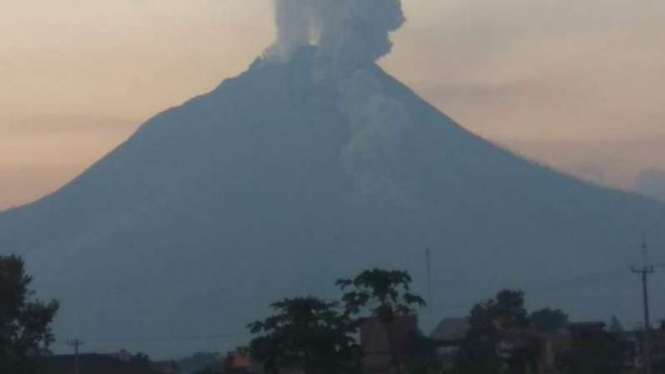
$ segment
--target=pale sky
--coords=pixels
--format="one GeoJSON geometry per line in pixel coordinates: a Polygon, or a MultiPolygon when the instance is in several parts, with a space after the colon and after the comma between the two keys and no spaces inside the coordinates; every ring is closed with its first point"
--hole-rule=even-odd
{"type": "MultiPolygon", "coordinates": [[[[403,0],[409,23],[394,36],[395,52],[381,63],[386,69],[471,131],[535,160],[592,181],[629,190],[637,174],[644,169],[665,169],[665,2],[653,0],[403,0]]],[[[27,203],[59,188],[131,135],[142,122],[161,111],[214,88],[224,79],[241,73],[274,39],[271,0],[0,0],[0,209],[27,203]]]]}

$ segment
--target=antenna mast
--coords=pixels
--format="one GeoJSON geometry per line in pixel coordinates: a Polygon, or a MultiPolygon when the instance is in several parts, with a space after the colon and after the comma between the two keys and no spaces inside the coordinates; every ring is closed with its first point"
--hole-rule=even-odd
{"type": "Polygon", "coordinates": [[[651,333],[649,304],[648,283],[648,275],[654,274],[654,266],[647,266],[647,246],[644,231],[642,234],[642,252],[644,264],[641,268],[632,267],[631,271],[636,274],[640,274],[642,283],[644,318],[644,356],[645,374],[652,374],[651,341],[651,333]]]}
{"type": "Polygon", "coordinates": [[[432,293],[431,270],[431,252],[429,248],[426,248],[425,253],[426,262],[427,278],[427,297],[428,323],[428,328],[430,329],[434,328],[433,324],[432,309],[433,304],[432,293]]]}

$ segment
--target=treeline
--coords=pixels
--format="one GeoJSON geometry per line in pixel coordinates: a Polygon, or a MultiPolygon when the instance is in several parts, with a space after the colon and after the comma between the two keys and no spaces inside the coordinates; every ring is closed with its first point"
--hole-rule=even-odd
{"type": "Polygon", "coordinates": [[[24,261],[20,257],[14,256],[0,256],[0,373],[28,374],[33,372],[37,366],[39,357],[48,352],[48,348],[54,339],[50,326],[59,308],[59,303],[54,300],[47,302],[42,302],[36,299],[34,290],[31,289],[32,278],[26,274],[24,261]]]}
{"type": "MultiPolygon", "coordinates": [[[[363,372],[362,358],[363,352],[358,340],[359,329],[369,318],[382,325],[387,335],[388,350],[386,354],[390,357],[390,364],[394,372],[401,373],[403,368],[391,326],[395,320],[415,313],[417,308],[425,306],[425,300],[420,296],[409,291],[412,279],[408,272],[373,269],[365,271],[350,279],[340,279],[335,284],[340,290],[339,300],[324,300],[311,296],[288,298],[271,304],[272,314],[268,319],[252,322],[247,327],[256,337],[251,341],[249,353],[253,362],[265,373],[296,372],[311,374],[359,373],[363,372]]],[[[247,370],[232,367],[232,360],[227,360],[218,367],[204,370],[199,374],[217,373],[236,374],[247,370]]]]}
{"type": "MultiPolygon", "coordinates": [[[[386,349],[381,354],[388,358],[388,372],[398,374],[524,374],[550,372],[565,374],[617,374],[634,372],[640,348],[621,327],[615,318],[608,329],[602,324],[571,324],[567,314],[557,309],[543,309],[529,312],[525,306],[524,292],[517,290],[502,290],[496,296],[473,307],[464,320],[466,326],[463,336],[455,341],[443,341],[418,332],[407,345],[403,343],[405,335],[396,333],[396,322],[415,315],[418,309],[425,306],[425,300],[410,290],[412,280],[408,272],[374,269],[364,271],[351,279],[340,279],[335,283],[340,292],[337,300],[325,300],[312,296],[286,298],[271,304],[272,314],[268,318],[251,323],[246,327],[255,337],[249,345],[247,358],[251,365],[238,366],[231,355],[200,373],[243,374],[254,369],[269,374],[292,372],[308,374],[352,374],[368,372],[366,360],[368,353],[359,340],[363,327],[370,323],[380,326],[386,349]]],[[[50,326],[59,308],[58,301],[41,302],[31,288],[32,278],[26,274],[24,261],[17,256],[0,257],[0,373],[30,374],[34,371],[39,358],[49,354],[48,348],[54,339],[50,326]]],[[[657,355],[653,373],[665,373],[665,355],[657,355]]],[[[147,366],[150,358],[138,353],[131,361],[147,366]]]]}
{"type": "Polygon", "coordinates": [[[625,372],[628,348],[621,331],[608,332],[601,325],[591,324],[580,324],[579,330],[566,331],[564,328],[570,327],[568,315],[558,309],[542,309],[529,313],[525,307],[524,292],[517,290],[502,290],[492,299],[474,306],[467,317],[469,327],[465,337],[462,341],[452,366],[442,372],[463,374],[482,373],[490,374],[499,373],[523,374],[532,373],[553,372],[565,374],[616,374],[625,372]]]}
{"type": "MultiPolygon", "coordinates": [[[[519,290],[501,290],[495,297],[475,305],[465,318],[467,326],[464,336],[456,342],[442,342],[420,333],[405,351],[397,351],[405,346],[396,341],[391,326],[397,319],[413,314],[426,303],[423,298],[410,292],[411,277],[406,272],[375,269],[363,272],[353,279],[336,281],[341,291],[339,300],[327,301],[311,296],[281,300],[271,305],[273,313],[268,319],[252,323],[248,327],[256,337],[251,342],[249,353],[256,369],[272,374],[297,372],[307,374],[363,373],[369,370],[363,364],[364,351],[358,339],[361,326],[371,320],[377,321],[384,327],[390,360],[389,373],[430,374],[521,374],[552,372],[564,374],[609,374],[634,373],[631,363],[635,361],[635,347],[626,340],[626,335],[615,318],[609,330],[602,324],[571,324],[568,315],[561,310],[548,308],[529,312],[525,306],[525,294],[519,290]],[[440,352],[442,347],[453,353],[442,359],[440,352]]],[[[205,373],[239,374],[246,372],[247,368],[233,367],[233,360],[229,358],[226,363],[205,373]]]]}

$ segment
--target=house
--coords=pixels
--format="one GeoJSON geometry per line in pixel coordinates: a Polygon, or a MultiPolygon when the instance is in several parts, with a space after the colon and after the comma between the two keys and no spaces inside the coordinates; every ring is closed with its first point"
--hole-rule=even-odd
{"type": "Polygon", "coordinates": [[[462,343],[465,338],[470,327],[470,324],[467,318],[443,318],[430,335],[430,337],[436,346],[435,351],[439,364],[444,368],[451,368],[455,363],[456,358],[462,343]]]}
{"type": "Polygon", "coordinates": [[[598,321],[583,322],[569,323],[562,328],[554,331],[546,332],[539,331],[532,327],[516,332],[520,337],[522,347],[518,344],[513,346],[513,348],[527,348],[530,346],[537,354],[536,366],[531,371],[538,374],[544,374],[557,373],[556,363],[558,355],[576,342],[590,336],[607,337],[606,322],[598,321]]]}
{"type": "MultiPolygon", "coordinates": [[[[515,329],[505,328],[503,323],[494,323],[500,335],[495,347],[496,354],[505,365],[515,353],[531,355],[532,359],[523,370],[528,373],[539,374],[556,373],[556,360],[558,353],[570,346],[573,342],[590,334],[606,334],[605,322],[590,322],[570,323],[561,329],[550,332],[541,332],[532,327],[519,328],[515,329]]],[[[470,328],[469,321],[465,318],[446,318],[441,321],[430,335],[436,347],[437,362],[443,369],[450,369],[455,365],[457,356],[470,328]]]]}
{"type": "MultiPolygon", "coordinates": [[[[78,362],[79,374],[160,374],[151,368],[146,366],[134,364],[101,354],[82,354],[78,356],[78,362]]],[[[35,374],[70,374],[74,372],[77,364],[77,360],[75,355],[58,355],[56,356],[44,357],[40,362],[35,374]]]]}

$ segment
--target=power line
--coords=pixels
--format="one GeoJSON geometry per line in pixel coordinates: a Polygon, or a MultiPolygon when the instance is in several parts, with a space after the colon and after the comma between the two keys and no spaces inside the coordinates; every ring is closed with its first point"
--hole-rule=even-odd
{"type": "MultiPolygon", "coordinates": [[[[134,343],[157,342],[172,342],[185,341],[208,340],[217,340],[237,338],[249,338],[250,334],[237,334],[221,333],[219,334],[184,335],[165,336],[159,337],[128,337],[106,338],[89,338],[84,340],[90,345],[100,345],[114,343],[134,343]]],[[[69,343],[71,340],[67,340],[67,346],[71,346],[69,343]]],[[[63,345],[57,343],[54,346],[63,345]]]]}
{"type": "Polygon", "coordinates": [[[644,265],[640,268],[631,267],[632,273],[639,274],[641,275],[643,298],[644,322],[644,352],[645,370],[646,374],[652,374],[651,342],[650,329],[651,331],[649,304],[648,281],[648,276],[654,273],[654,266],[647,266],[647,247],[646,240],[643,233],[642,247],[644,263],[644,265]]]}
{"type": "MultiPolygon", "coordinates": [[[[542,283],[533,287],[527,287],[523,289],[530,293],[536,293],[552,292],[573,287],[579,288],[583,284],[591,284],[610,277],[612,280],[621,281],[615,277],[625,271],[625,266],[613,266],[590,273],[578,275],[568,278],[552,282],[542,283]]],[[[90,344],[121,343],[162,342],[192,341],[199,340],[216,340],[236,338],[250,338],[252,334],[244,333],[217,333],[213,334],[185,335],[179,335],[155,337],[127,337],[105,338],[86,338],[85,341],[90,344]]],[[[448,310],[464,310],[469,308],[478,301],[473,302],[458,303],[440,306],[448,310]]],[[[657,268],[665,268],[665,262],[661,262],[650,266],[651,272],[647,274],[653,274],[653,270],[657,268]]],[[[431,299],[431,282],[428,276],[428,298],[431,299]]],[[[431,252],[428,247],[426,251],[426,256],[428,263],[431,259],[431,252]]],[[[74,346],[69,343],[78,341],[80,345],[84,344],[79,340],[67,340],[67,346],[74,346]]],[[[640,272],[645,269],[631,269],[640,272]]],[[[56,342],[56,346],[61,345],[56,342]]],[[[435,323],[432,319],[431,323],[435,323]]]]}
{"type": "Polygon", "coordinates": [[[540,293],[545,292],[556,291],[574,286],[578,287],[581,285],[589,285],[611,277],[613,278],[618,274],[625,272],[625,266],[617,266],[603,269],[590,273],[577,275],[569,278],[547,283],[542,283],[533,287],[526,288],[527,291],[536,292],[540,293]]]}
{"type": "Polygon", "coordinates": [[[98,343],[121,342],[135,342],[158,341],[175,341],[198,340],[205,340],[224,339],[249,336],[247,334],[207,334],[203,335],[180,335],[156,337],[131,337],[117,338],[95,339],[88,339],[87,342],[98,343]]]}
{"type": "Polygon", "coordinates": [[[79,374],[79,370],[80,366],[79,361],[79,347],[84,344],[78,339],[74,339],[72,340],[68,340],[67,343],[68,346],[74,347],[75,352],[74,363],[74,372],[75,374],[79,374]]]}
{"type": "MultiPolygon", "coordinates": [[[[571,288],[579,289],[580,287],[593,285],[599,281],[609,279],[613,282],[624,282],[626,277],[618,278],[616,277],[625,274],[626,267],[625,266],[616,266],[610,267],[593,272],[585,274],[578,275],[568,278],[550,282],[544,282],[533,286],[519,287],[529,294],[535,293],[539,294],[555,292],[571,288]]],[[[460,303],[445,305],[443,307],[448,310],[461,310],[469,308],[475,302],[460,303]]],[[[665,263],[660,263],[652,267],[665,267],[665,263]]]]}
{"type": "Polygon", "coordinates": [[[425,253],[426,266],[427,284],[427,300],[428,322],[430,329],[434,328],[433,324],[435,323],[432,316],[432,311],[434,303],[432,293],[432,288],[431,265],[431,252],[429,248],[426,248],[425,253]]]}

